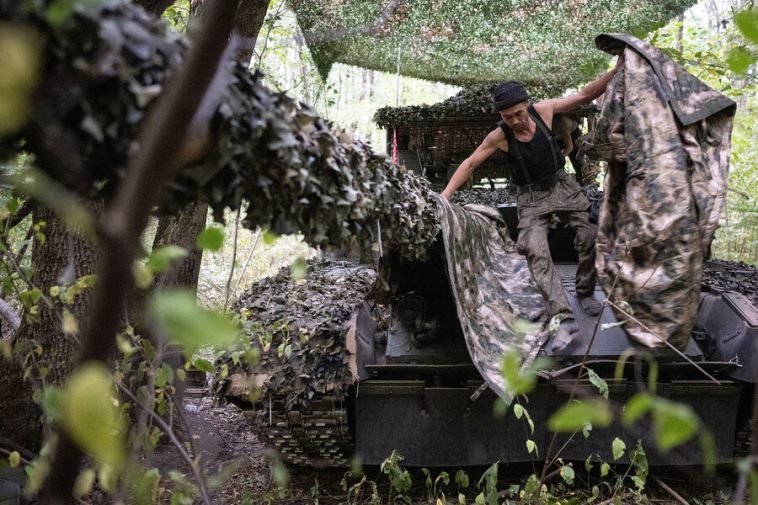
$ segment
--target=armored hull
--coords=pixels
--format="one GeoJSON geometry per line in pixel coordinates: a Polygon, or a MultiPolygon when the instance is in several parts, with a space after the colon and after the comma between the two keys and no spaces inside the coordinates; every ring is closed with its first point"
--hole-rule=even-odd
{"type": "MultiPolygon", "coordinates": [[[[747,430],[758,367],[758,310],[756,306],[758,275],[753,267],[719,263],[707,264],[696,328],[682,353],[641,351],[652,359],[629,360],[616,372],[618,359],[635,346],[607,306],[598,321],[583,314],[575,297],[573,281],[575,266],[570,234],[558,228],[550,236],[551,249],[582,333],[578,339],[559,352],[552,351],[549,339],[538,353],[553,360],[551,369],[541,372],[536,389],[523,402],[535,425],[532,434],[524,418],[517,419],[511,410],[497,416],[498,397],[488,389],[470,358],[447,279],[440,240],[431,247],[426,261],[394,261],[389,279],[389,316],[378,317],[376,305],[354,303],[352,316],[342,324],[346,353],[343,364],[350,376],[326,391],[300,395],[297,401],[264,385],[264,395],[252,403],[247,396],[254,373],[246,375],[247,385],[226,396],[245,409],[261,440],[277,448],[287,462],[312,466],[346,466],[355,454],[366,464],[379,464],[394,450],[401,452],[410,466],[486,465],[496,461],[512,462],[541,460],[553,434],[546,430],[547,419],[569,399],[572,389],[593,390],[589,380],[575,378],[583,365],[607,380],[611,405],[618,415],[629,397],[644,389],[653,359],[658,375],[657,395],[690,405],[715,438],[716,462],[725,463],[746,452],[750,437],[747,430]],[[527,438],[537,443],[538,451],[527,451],[527,438]]],[[[652,464],[685,465],[702,463],[703,454],[697,442],[690,442],[664,454],[656,451],[650,428],[643,423],[629,429],[617,421],[606,429],[595,428],[590,435],[559,436],[556,442],[565,460],[585,460],[590,453],[612,462],[611,443],[618,436],[631,448],[640,439],[652,464]]],[[[512,219],[513,206],[502,207],[506,220],[512,219]]],[[[602,302],[605,294],[598,288],[594,296],[602,302]]]]}

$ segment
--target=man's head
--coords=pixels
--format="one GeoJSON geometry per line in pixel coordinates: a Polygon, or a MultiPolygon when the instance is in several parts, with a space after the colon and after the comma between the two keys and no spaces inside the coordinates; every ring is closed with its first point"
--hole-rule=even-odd
{"type": "Polygon", "coordinates": [[[529,117],[527,111],[529,96],[525,89],[519,82],[513,81],[510,81],[499,84],[492,93],[493,106],[500,114],[504,122],[512,129],[517,131],[524,129],[528,126],[528,121],[529,117]]]}

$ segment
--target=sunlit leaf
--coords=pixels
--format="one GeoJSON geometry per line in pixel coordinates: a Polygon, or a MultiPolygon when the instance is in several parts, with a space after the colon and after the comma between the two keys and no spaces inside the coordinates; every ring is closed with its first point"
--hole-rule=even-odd
{"type": "Polygon", "coordinates": [[[135,505],[153,505],[157,503],[159,490],[160,474],[158,468],[152,468],[146,471],[136,479],[136,482],[130,490],[130,493],[135,505]]]}
{"type": "Polygon", "coordinates": [[[96,474],[95,470],[89,468],[81,471],[78,475],[75,481],[73,494],[76,498],[80,498],[86,495],[92,490],[95,480],[96,474]]]}
{"type": "Polygon", "coordinates": [[[8,456],[8,462],[12,468],[18,467],[21,462],[21,457],[19,452],[17,451],[12,451],[8,456]]]}
{"type": "Polygon", "coordinates": [[[193,361],[192,364],[196,369],[208,373],[213,373],[214,371],[212,363],[202,358],[198,358],[193,361]]]}
{"type": "Polygon", "coordinates": [[[628,426],[632,424],[649,411],[653,399],[649,393],[637,393],[629,399],[624,408],[622,415],[622,420],[624,424],[628,426]]]}
{"type": "Polygon", "coordinates": [[[188,251],[184,248],[173,244],[169,244],[157,248],[151,253],[146,265],[152,273],[159,273],[167,270],[176,263],[187,257],[188,251]]]}
{"type": "Polygon", "coordinates": [[[734,21],[741,33],[749,40],[758,45],[758,9],[752,8],[754,9],[747,9],[735,14],[734,21]]]}
{"type": "Polygon", "coordinates": [[[75,335],[79,333],[79,326],[78,322],[76,318],[72,313],[65,309],[62,314],[62,330],[64,334],[69,335],[75,335]]]}
{"type": "Polygon", "coordinates": [[[220,250],[224,242],[224,230],[216,226],[211,226],[202,231],[197,237],[196,244],[199,249],[205,250],[216,251],[220,250]]]}
{"type": "Polygon", "coordinates": [[[548,419],[548,430],[556,432],[571,432],[581,430],[585,423],[590,423],[594,426],[607,427],[612,422],[612,414],[607,401],[597,398],[589,399],[574,400],[562,407],[548,419]]]}
{"type": "Polygon", "coordinates": [[[737,46],[729,49],[729,50],[726,56],[726,62],[730,70],[738,74],[744,74],[756,60],[756,55],[744,47],[742,46],[737,46]]]}
{"type": "Polygon", "coordinates": [[[61,421],[63,426],[74,441],[85,453],[89,454],[102,464],[109,466],[118,474],[125,461],[122,420],[116,407],[112,401],[113,382],[111,377],[103,364],[96,362],[90,362],[84,364],[75,370],[64,386],[61,410],[61,421]]]}
{"type": "Polygon", "coordinates": [[[590,382],[595,386],[600,394],[606,399],[608,399],[609,392],[609,388],[607,382],[596,374],[593,370],[588,368],[587,370],[590,382]]]}
{"type": "Polygon", "coordinates": [[[563,465],[560,470],[560,474],[563,480],[570,485],[574,483],[575,473],[572,467],[567,465],[563,465]]]}
{"type": "Polygon", "coordinates": [[[305,278],[307,271],[307,265],[305,259],[299,256],[292,264],[290,267],[290,273],[293,280],[299,280],[305,278]]]}
{"type": "Polygon", "coordinates": [[[619,459],[624,456],[626,449],[626,445],[624,441],[617,437],[612,441],[612,454],[614,461],[619,459]]]}
{"type": "Polygon", "coordinates": [[[658,448],[664,453],[673,448],[678,446],[692,438],[696,433],[700,424],[697,416],[690,406],[685,404],[667,401],[662,399],[657,399],[652,413],[654,425],[654,434],[658,448]]]}
{"type": "Polygon", "coordinates": [[[222,314],[198,306],[192,293],[185,291],[163,291],[153,295],[149,302],[150,312],[154,320],[167,335],[171,343],[181,345],[190,356],[199,348],[205,346],[223,347],[231,345],[238,338],[238,329],[234,323],[222,314]]]}
{"type": "Polygon", "coordinates": [[[0,66],[3,70],[0,74],[0,138],[21,128],[27,120],[30,109],[30,101],[38,80],[40,65],[40,45],[34,31],[5,23],[0,23],[0,66]]]}

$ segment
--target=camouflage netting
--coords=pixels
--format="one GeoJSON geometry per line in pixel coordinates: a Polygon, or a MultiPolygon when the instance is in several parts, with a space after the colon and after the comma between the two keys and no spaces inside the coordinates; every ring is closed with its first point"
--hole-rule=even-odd
{"type": "MultiPolygon", "coordinates": [[[[287,404],[305,404],[317,393],[333,392],[343,394],[355,379],[351,372],[345,338],[351,317],[366,299],[377,275],[375,270],[369,266],[325,260],[311,260],[304,279],[293,279],[289,268],[284,268],[276,275],[257,282],[235,302],[234,311],[243,315],[245,332],[251,339],[251,344],[261,349],[261,363],[255,370],[265,370],[265,382],[261,380],[262,394],[266,395],[272,392],[285,397],[287,404]]],[[[251,382],[242,380],[240,391],[223,391],[230,396],[246,396],[251,382]]],[[[233,381],[225,387],[236,387],[233,381]]]]}
{"type": "Polygon", "coordinates": [[[736,291],[747,297],[751,301],[754,306],[758,307],[758,267],[740,262],[721,260],[712,260],[706,262],[705,268],[703,272],[702,287],[703,291],[712,291],[716,292],[731,291],[736,291]]]}
{"type": "MultiPolygon", "coordinates": [[[[282,233],[299,229],[311,245],[370,250],[377,247],[379,229],[384,249],[394,248],[409,258],[420,257],[439,229],[428,181],[391,164],[366,145],[337,133],[307,105],[297,103],[285,95],[270,92],[244,66],[234,63],[232,80],[211,123],[212,149],[200,165],[184,170],[169,185],[162,200],[164,210],[174,211],[190,201],[207,201],[219,219],[225,208],[237,209],[246,198],[255,198],[247,210],[246,227],[263,226],[282,233]]],[[[54,25],[41,13],[0,10],[0,18],[39,32],[44,50],[44,69],[32,114],[34,125],[12,138],[0,138],[0,159],[14,156],[19,140],[26,139],[27,149],[38,156],[41,168],[73,190],[92,196],[110,196],[121,177],[129,154],[138,147],[134,143],[140,123],[154,98],[159,94],[171,67],[180,64],[187,42],[134,5],[111,0],[97,7],[78,6],[70,19],[54,25]],[[57,138],[65,151],[58,155],[68,163],[45,162],[48,147],[40,138],[57,138]]]]}
{"type": "Polygon", "coordinates": [[[510,79],[520,80],[531,89],[542,87],[547,95],[555,96],[567,88],[589,80],[606,65],[607,59],[593,48],[593,37],[598,33],[610,31],[644,33],[683,12],[695,0],[567,0],[559,2],[540,0],[391,0],[366,0],[357,2],[326,0],[291,0],[290,4],[296,15],[319,71],[326,77],[334,61],[394,73],[397,66],[398,48],[400,52],[400,72],[409,76],[461,85],[510,79]]]}
{"type": "MultiPolygon", "coordinates": [[[[497,83],[476,84],[465,88],[456,95],[436,104],[428,105],[397,107],[384,107],[377,110],[373,117],[373,121],[381,128],[388,128],[392,126],[397,126],[419,121],[433,121],[447,118],[478,117],[490,115],[494,118],[498,118],[492,109],[491,93],[497,83]]],[[[533,98],[545,98],[535,94],[533,98]]]]}
{"type": "MultiPolygon", "coordinates": [[[[500,81],[492,83],[477,84],[464,88],[457,94],[443,101],[429,105],[417,105],[398,107],[385,107],[378,109],[372,119],[379,127],[386,128],[396,126],[411,125],[418,122],[426,122],[450,120],[455,121],[464,118],[491,118],[493,125],[501,119],[493,109],[491,97],[491,93],[500,81]]],[[[535,102],[560,95],[550,93],[548,88],[534,85],[528,89],[530,99],[535,102]]],[[[596,107],[591,104],[580,106],[574,113],[584,117],[596,113],[596,107]]]]}
{"type": "Polygon", "coordinates": [[[501,204],[510,203],[515,204],[516,200],[516,193],[506,188],[499,188],[494,190],[481,188],[475,188],[467,190],[458,190],[451,196],[450,201],[462,206],[468,204],[486,205],[492,207],[496,207],[501,204]]]}

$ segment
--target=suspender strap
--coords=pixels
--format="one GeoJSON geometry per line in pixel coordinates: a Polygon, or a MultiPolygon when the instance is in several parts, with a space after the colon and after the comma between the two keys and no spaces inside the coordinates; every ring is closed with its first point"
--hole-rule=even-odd
{"type": "Polygon", "coordinates": [[[512,150],[513,154],[517,160],[522,176],[527,183],[528,184],[532,184],[531,176],[526,166],[522,155],[519,150],[517,141],[513,132],[502,120],[498,124],[506,136],[508,143],[509,150],[512,150]]]}
{"type": "MultiPolygon", "coordinates": [[[[562,168],[559,164],[558,160],[556,140],[538,113],[537,114],[531,105],[528,110],[529,114],[535,122],[537,126],[549,141],[554,163],[554,167],[556,172],[562,168]]],[[[509,140],[509,148],[510,146],[510,138],[509,140]]]]}

